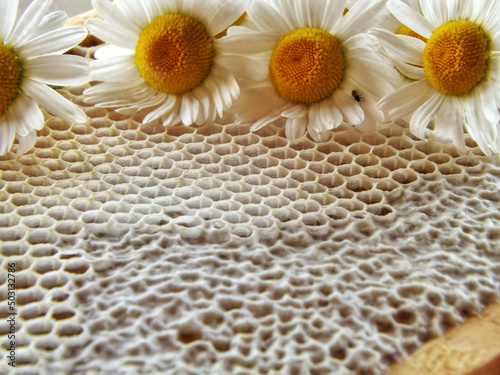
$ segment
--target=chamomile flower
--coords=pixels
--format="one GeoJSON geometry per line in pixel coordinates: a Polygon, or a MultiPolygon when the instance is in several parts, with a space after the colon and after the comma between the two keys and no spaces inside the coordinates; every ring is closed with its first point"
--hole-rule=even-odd
{"type": "Polygon", "coordinates": [[[430,137],[442,143],[453,142],[459,153],[465,153],[464,127],[486,155],[500,152],[500,22],[500,2],[489,0],[464,1],[420,0],[421,11],[410,7],[397,0],[389,0],[387,6],[394,16],[416,34],[412,36],[394,34],[385,30],[377,29],[372,31],[380,40],[397,67],[404,75],[413,80],[382,98],[378,106],[395,119],[410,116],[409,123],[411,132],[421,138],[430,137]]]}
{"type": "Polygon", "coordinates": [[[36,140],[36,131],[44,126],[44,116],[37,104],[39,104],[52,114],[70,121],[86,121],[86,116],[82,110],[46,85],[66,86],[83,84],[89,81],[89,68],[87,60],[81,57],[61,54],[80,43],[88,33],[83,26],[75,26],[59,29],[68,18],[63,12],[47,13],[52,0],[34,0],[17,21],[18,0],[0,0],[0,155],[7,153],[11,148],[15,138],[20,142],[16,153],[23,153],[32,148],[36,140]]]}
{"type": "Polygon", "coordinates": [[[323,1],[309,0],[254,0],[247,9],[247,15],[250,23],[229,28],[227,36],[221,40],[225,47],[224,66],[233,71],[241,81],[242,92],[234,107],[239,123],[254,123],[251,130],[255,131],[280,118],[286,118],[285,131],[289,139],[301,137],[307,131],[314,140],[325,140],[328,136],[328,131],[337,127],[344,122],[356,125],[381,123],[384,119],[384,113],[376,108],[377,100],[393,89],[393,85],[400,79],[389,59],[377,53],[378,45],[376,38],[363,33],[380,20],[386,10],[383,2],[376,0],[358,0],[343,16],[348,0],[327,0],[323,1]]]}
{"type": "Polygon", "coordinates": [[[221,116],[239,94],[239,87],[233,76],[219,64],[220,47],[216,37],[244,13],[247,0],[116,0],[114,5],[107,0],[93,0],[93,6],[104,19],[89,19],[86,24],[90,32],[110,44],[99,49],[96,54],[97,60],[90,63],[92,79],[102,82],[84,91],[87,101],[99,107],[116,107],[117,112],[131,115],[142,109],[150,110],[142,121],[147,123],[160,119],[164,126],[174,125],[180,122],[186,125],[214,120],[217,115],[221,116]]]}

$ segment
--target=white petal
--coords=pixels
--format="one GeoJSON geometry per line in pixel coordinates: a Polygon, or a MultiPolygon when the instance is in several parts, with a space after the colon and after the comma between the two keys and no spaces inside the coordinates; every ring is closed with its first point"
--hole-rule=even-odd
{"type": "Polygon", "coordinates": [[[321,106],[322,102],[317,102],[308,106],[308,130],[313,129],[317,134],[324,132],[328,130],[328,124],[321,121],[322,120],[321,115],[321,106]]]}
{"type": "Polygon", "coordinates": [[[206,27],[208,35],[215,36],[227,28],[244,14],[247,0],[206,0],[203,8],[196,4],[196,9],[203,9],[204,13],[199,16],[201,21],[206,27]]]}
{"type": "Polygon", "coordinates": [[[280,35],[284,35],[292,30],[292,29],[274,7],[262,1],[254,1],[250,3],[247,12],[251,20],[258,26],[260,30],[270,33],[280,35]]]}
{"type": "Polygon", "coordinates": [[[301,137],[305,134],[308,122],[308,116],[302,117],[294,117],[286,119],[285,129],[286,137],[289,139],[296,139],[301,137]]]}
{"type": "Polygon", "coordinates": [[[102,20],[101,19],[89,19],[85,22],[85,26],[89,29],[90,33],[104,41],[111,43],[119,47],[135,50],[138,40],[138,34],[136,35],[130,33],[121,28],[110,26],[110,24],[102,20]]]}
{"type": "Polygon", "coordinates": [[[389,60],[380,62],[375,59],[358,58],[348,61],[351,65],[345,72],[344,81],[347,85],[346,90],[352,94],[352,90],[357,90],[360,88],[364,91],[369,93],[377,97],[377,100],[391,91],[396,87],[399,87],[401,82],[401,76],[391,63],[389,60]]]}
{"type": "Polygon", "coordinates": [[[333,129],[337,127],[342,123],[343,119],[342,113],[337,107],[332,100],[325,100],[322,104],[320,108],[321,121],[327,125],[327,129],[333,129]]]}
{"type": "Polygon", "coordinates": [[[281,113],[281,116],[289,118],[292,117],[303,117],[307,115],[307,106],[302,104],[296,104],[289,108],[288,108],[281,113]]]}
{"type": "Polygon", "coordinates": [[[226,36],[244,35],[248,34],[252,34],[260,31],[256,30],[256,29],[254,24],[250,22],[245,18],[247,22],[243,25],[231,26],[227,29],[226,34],[226,36]]]}
{"type": "MultiPolygon", "coordinates": [[[[323,18],[319,27],[324,30],[331,31],[335,29],[338,23],[342,17],[347,4],[347,0],[326,0],[323,8],[321,12],[319,12],[323,14],[323,18]]],[[[311,6],[317,6],[318,2],[314,0],[311,2],[311,6]]],[[[318,12],[318,10],[315,11],[318,12]]]]}
{"type": "Polygon", "coordinates": [[[203,83],[204,86],[208,88],[211,93],[211,97],[216,110],[219,117],[223,117],[223,112],[225,108],[223,100],[219,90],[218,83],[213,76],[214,75],[211,75],[207,77],[203,83]]]}
{"type": "MultiPolygon", "coordinates": [[[[136,115],[139,110],[138,108],[134,107],[123,107],[121,108],[115,109],[115,112],[127,116],[132,116],[136,115]]],[[[96,107],[103,107],[100,105],[96,105],[96,107]]]]}
{"type": "MultiPolygon", "coordinates": [[[[308,0],[296,0],[292,2],[287,1],[286,4],[290,4],[291,6],[290,8],[294,10],[294,18],[296,22],[296,25],[300,25],[302,27],[314,27],[312,17],[311,10],[313,10],[309,8],[308,0]]],[[[285,3],[285,0],[280,3],[285,3]]]]}
{"type": "Polygon", "coordinates": [[[342,86],[354,99],[353,91],[357,91],[363,100],[367,93],[377,98],[377,102],[382,97],[392,91],[396,85],[394,84],[400,81],[388,80],[382,74],[378,75],[376,70],[370,70],[369,66],[360,65],[351,67],[345,75],[342,86]]]}
{"type": "Polygon", "coordinates": [[[90,68],[91,80],[94,80],[110,82],[135,82],[139,83],[143,81],[143,79],[135,63],[134,56],[117,56],[111,58],[96,60],[90,62],[90,68]]]}
{"type": "Polygon", "coordinates": [[[303,27],[314,27],[318,28],[322,26],[321,25],[322,17],[324,13],[316,0],[297,0],[294,2],[297,10],[298,10],[297,15],[300,22],[303,27]]]}
{"type": "Polygon", "coordinates": [[[5,43],[10,44],[16,47],[21,45],[28,41],[36,31],[40,22],[47,12],[53,0],[34,0],[22,15],[14,28],[11,32],[5,39],[5,43]]]}
{"type": "Polygon", "coordinates": [[[233,100],[237,99],[239,97],[240,93],[240,89],[239,85],[237,81],[231,74],[227,73],[224,77],[227,86],[232,99],[233,100]]]}
{"type": "Polygon", "coordinates": [[[131,0],[123,0],[119,5],[123,10],[126,16],[132,16],[133,21],[131,23],[135,22],[137,26],[141,28],[145,27],[149,23],[163,13],[159,5],[156,0],[143,1],[131,0]]]}
{"type": "MultiPolygon", "coordinates": [[[[111,58],[119,56],[134,56],[135,54],[135,49],[125,48],[120,47],[112,45],[107,45],[100,47],[95,51],[94,56],[97,59],[102,59],[111,58]]],[[[135,62],[135,57],[134,60],[135,62]]]]}
{"type": "Polygon", "coordinates": [[[369,32],[379,39],[383,47],[391,58],[398,60],[405,63],[422,66],[423,64],[423,51],[425,44],[422,40],[423,45],[421,49],[417,48],[409,43],[407,39],[386,30],[380,29],[373,29],[369,32]]]}
{"type": "Polygon", "coordinates": [[[459,153],[464,155],[466,152],[463,130],[463,113],[461,107],[453,97],[449,97],[441,107],[438,112],[435,122],[435,128],[432,135],[435,140],[445,143],[453,142],[459,153]]]}
{"type": "Polygon", "coordinates": [[[474,10],[477,6],[478,1],[473,1],[475,2],[469,1],[465,1],[467,2],[461,2],[460,7],[460,15],[456,18],[454,19],[464,19],[468,17],[472,20],[476,20],[476,18],[474,14],[476,10],[474,10]]]}
{"type": "Polygon", "coordinates": [[[36,142],[37,136],[36,131],[32,131],[31,133],[25,136],[17,135],[17,140],[18,138],[19,145],[16,151],[17,155],[23,154],[32,149],[36,142]]]}
{"type": "Polygon", "coordinates": [[[60,28],[67,22],[68,16],[65,12],[61,11],[56,11],[46,15],[42,20],[39,25],[37,31],[38,35],[42,35],[60,28]]]}
{"type": "Polygon", "coordinates": [[[214,45],[216,49],[221,51],[221,53],[229,52],[232,54],[251,54],[266,51],[272,51],[276,46],[279,40],[279,38],[266,32],[258,32],[254,31],[250,33],[244,33],[226,36],[219,40],[215,41],[214,45]]]}
{"type": "Polygon", "coordinates": [[[496,82],[496,84],[500,86],[500,80],[498,80],[500,71],[500,51],[493,51],[490,53],[489,62],[489,69],[493,72],[495,73],[491,75],[493,76],[488,78],[496,82]]]}
{"type": "Polygon", "coordinates": [[[21,92],[15,100],[10,109],[11,120],[15,127],[16,133],[22,136],[26,136],[35,130],[38,130],[42,128],[44,123],[44,119],[43,115],[34,99],[26,94],[21,92]]]}
{"type": "MultiPolygon", "coordinates": [[[[405,25],[415,32],[428,39],[431,35],[435,27],[425,18],[418,12],[409,6],[398,0],[387,0],[387,6],[393,15],[404,25],[405,25]]],[[[439,3],[442,1],[438,1],[433,3],[439,3]]]]}
{"type": "Polygon", "coordinates": [[[216,58],[215,61],[216,63],[225,69],[234,73],[238,77],[236,78],[250,79],[253,81],[259,81],[263,80],[267,78],[269,73],[269,69],[268,64],[264,64],[262,60],[258,60],[252,57],[244,55],[235,55],[233,56],[225,56],[220,58],[216,58]]]}
{"type": "Polygon", "coordinates": [[[239,88],[234,92],[235,87],[229,87],[237,84],[233,77],[226,71],[218,69],[213,69],[211,75],[218,87],[219,93],[223,102],[224,110],[228,109],[231,105],[233,101],[233,94],[239,94],[239,88]]]}
{"type": "Polygon", "coordinates": [[[251,126],[251,131],[254,132],[259,130],[274,121],[282,117],[281,116],[279,112],[280,111],[275,111],[261,118],[257,121],[251,126]]]}
{"type": "Polygon", "coordinates": [[[346,92],[341,88],[335,91],[332,97],[336,105],[342,113],[344,120],[350,124],[355,125],[360,124],[364,119],[364,113],[362,109],[356,101],[352,98],[351,94],[346,92]]]}
{"type": "Polygon", "coordinates": [[[0,118],[0,156],[5,155],[11,148],[14,141],[15,135],[15,128],[14,124],[10,120],[10,115],[8,112],[1,117],[0,118]]]}
{"type": "Polygon", "coordinates": [[[157,108],[148,113],[145,117],[143,121],[143,123],[148,123],[152,122],[165,115],[169,113],[174,107],[176,105],[177,97],[176,95],[168,95],[163,103],[157,108]]]}
{"type": "Polygon", "coordinates": [[[30,96],[36,100],[40,106],[44,107],[49,113],[69,121],[84,122],[87,118],[86,114],[76,105],[62,96],[54,90],[39,82],[28,79],[23,80],[23,85],[22,89],[30,96]]]}
{"type": "Polygon", "coordinates": [[[425,79],[407,84],[397,89],[383,97],[378,103],[378,107],[384,111],[394,120],[402,119],[407,115],[413,112],[423,104],[430,97],[434,94],[435,90],[425,79]]]}
{"type": "Polygon", "coordinates": [[[180,116],[180,111],[181,101],[177,98],[174,105],[167,115],[163,117],[162,118],[162,122],[164,126],[172,126],[177,124],[181,121],[180,116]]]}
{"type": "Polygon", "coordinates": [[[307,129],[307,131],[308,133],[315,142],[325,142],[329,139],[330,135],[329,131],[319,132],[315,131],[310,125],[307,129]]]}
{"type": "Polygon", "coordinates": [[[302,16],[297,8],[296,1],[278,0],[271,2],[274,9],[276,9],[278,13],[282,16],[284,22],[287,26],[288,31],[294,30],[304,26],[302,23],[302,16]]]}
{"type": "Polygon", "coordinates": [[[418,38],[413,37],[405,35],[399,35],[399,37],[403,39],[406,43],[414,49],[423,53],[424,50],[426,45],[426,42],[418,38]]]}
{"type": "MultiPolygon", "coordinates": [[[[372,51],[370,53],[354,54],[348,58],[348,66],[345,71],[344,81],[349,81],[358,82],[355,86],[359,86],[375,95],[384,95],[395,86],[400,84],[401,80],[401,76],[395,68],[392,62],[387,58],[381,56],[372,51]]],[[[356,90],[356,87],[351,88],[356,90]]]]}
{"type": "Polygon", "coordinates": [[[362,131],[373,131],[377,125],[380,125],[390,120],[386,118],[384,112],[377,108],[377,101],[371,94],[366,94],[364,100],[364,101],[361,105],[365,114],[365,120],[361,124],[356,127],[357,130],[362,131]]]}
{"type": "Polygon", "coordinates": [[[491,155],[491,148],[495,148],[495,142],[498,136],[499,128],[499,123],[492,123],[488,121],[485,116],[480,102],[472,100],[463,100],[466,117],[466,126],[469,133],[481,149],[486,155],[491,155]]]}
{"type": "Polygon", "coordinates": [[[73,26],[49,32],[41,36],[31,40],[16,50],[19,54],[31,58],[43,55],[61,54],[77,45],[86,37],[87,33],[86,29],[82,26],[73,26]]]}
{"type": "Polygon", "coordinates": [[[157,0],[152,0],[148,2],[142,2],[142,4],[141,4],[144,8],[149,18],[149,19],[153,20],[158,17],[164,14],[164,13],[161,6],[158,2],[157,0]]]}
{"type": "Polygon", "coordinates": [[[152,102],[156,96],[163,96],[164,99],[166,94],[162,93],[158,94],[157,90],[153,88],[143,81],[141,84],[127,82],[117,83],[103,83],[90,87],[84,91],[85,98],[85,102],[94,104],[100,107],[109,107],[130,106],[135,104],[139,107],[145,103],[152,102]]]}
{"type": "Polygon", "coordinates": [[[277,5],[279,10],[285,17],[288,24],[294,29],[305,27],[314,27],[329,31],[333,29],[342,16],[343,12],[345,8],[346,0],[333,1],[329,0],[319,2],[316,0],[296,0],[298,1],[281,0],[277,5]]]}
{"type": "Polygon", "coordinates": [[[415,80],[420,80],[426,78],[425,73],[423,68],[404,63],[396,60],[395,59],[394,64],[395,66],[399,72],[410,79],[415,80]]]}
{"type": "Polygon", "coordinates": [[[485,118],[491,123],[499,123],[500,119],[500,114],[499,105],[500,103],[494,95],[495,91],[498,93],[498,87],[489,87],[486,83],[481,87],[477,87],[476,93],[480,97],[476,97],[476,105],[479,105],[482,109],[484,113],[485,118]]]}
{"type": "MultiPolygon", "coordinates": [[[[137,37],[144,28],[137,25],[135,21],[141,17],[141,7],[137,5],[137,9],[132,14],[122,11],[128,7],[123,5],[123,2],[117,2],[117,6],[107,0],[93,0],[92,4],[94,8],[105,21],[108,25],[111,28],[117,32],[123,32],[127,35],[137,37]]],[[[150,21],[146,19],[144,26],[150,21]]],[[[134,0],[134,4],[141,3],[135,0],[134,0]]],[[[95,33],[91,30],[92,33],[95,33]]]]}
{"type": "Polygon", "coordinates": [[[268,85],[260,87],[244,87],[239,98],[234,104],[234,110],[238,119],[245,123],[251,123],[257,121],[270,113],[281,115],[284,107],[289,103],[276,93],[270,82],[268,85]]]}
{"type": "MultiPolygon", "coordinates": [[[[6,37],[11,31],[14,25],[16,19],[18,7],[19,0],[9,0],[5,1],[0,1],[0,41],[5,41],[6,37]]],[[[3,149],[4,144],[1,144],[0,152],[3,149]]],[[[6,152],[0,153],[1,156],[8,151],[4,151],[6,152]]]]}
{"type": "Polygon", "coordinates": [[[198,118],[196,120],[197,123],[202,122],[200,123],[209,122],[213,122],[216,117],[216,112],[211,104],[211,100],[210,99],[211,95],[208,89],[202,85],[200,85],[193,90],[193,94],[197,99],[200,104],[200,109],[198,114],[198,118]]]}
{"type": "Polygon", "coordinates": [[[26,76],[32,79],[40,81],[47,84],[62,86],[82,85],[86,83],[90,80],[89,69],[89,61],[79,56],[69,55],[63,55],[59,56],[42,56],[27,60],[23,64],[26,76]]]}
{"type": "Polygon", "coordinates": [[[425,135],[426,129],[431,121],[435,116],[444,101],[444,96],[438,92],[437,92],[432,96],[424,103],[418,108],[415,111],[411,117],[409,122],[410,130],[414,135],[422,139],[425,139],[425,135]]]}
{"type": "MultiPolygon", "coordinates": [[[[170,6],[177,7],[177,11],[176,13],[185,15],[194,18],[199,18],[199,14],[203,11],[199,9],[195,6],[197,0],[175,0],[171,1],[167,0],[162,1],[164,5],[167,4],[170,6]]],[[[209,0],[207,1],[211,1],[213,0],[209,0]]],[[[129,0],[132,1],[134,0],[129,0]]]]}
{"type": "Polygon", "coordinates": [[[179,114],[176,112],[172,112],[172,113],[162,120],[162,124],[167,127],[173,126],[178,124],[181,122],[179,114]]]}
{"type": "Polygon", "coordinates": [[[490,37],[492,37],[498,40],[500,31],[500,26],[498,21],[500,18],[500,3],[497,1],[489,1],[488,6],[481,12],[484,16],[483,25],[484,30],[486,30],[490,33],[490,37]]]}
{"type": "MultiPolygon", "coordinates": [[[[443,23],[450,20],[455,20],[461,18],[462,10],[463,6],[461,4],[466,3],[461,0],[447,0],[446,4],[447,8],[447,16],[445,20],[443,23]]],[[[477,4],[477,0],[475,1],[477,4]]]]}
{"type": "MultiPolygon", "coordinates": [[[[437,1],[433,0],[428,1],[424,0],[421,0],[420,3],[423,15],[434,27],[434,28],[446,22],[447,21],[452,20],[448,16],[447,12],[446,1],[440,1],[442,0],[437,1]]],[[[477,0],[474,1],[477,2],[477,0]]]]}
{"type": "MultiPolygon", "coordinates": [[[[150,23],[149,15],[146,11],[146,9],[141,3],[144,1],[130,0],[122,0],[116,3],[117,7],[123,15],[130,23],[130,27],[138,30],[142,30],[150,23]]],[[[166,12],[169,13],[179,13],[174,11],[172,12],[166,12]]]]}
{"type": "Polygon", "coordinates": [[[373,53],[374,51],[378,51],[380,47],[380,43],[378,39],[374,36],[366,33],[360,33],[362,34],[357,34],[348,39],[343,42],[342,46],[351,49],[355,48],[362,49],[365,51],[369,51],[373,53]]]}
{"type": "MultiPolygon", "coordinates": [[[[159,1],[164,13],[182,13],[183,9],[183,5],[185,4],[187,0],[157,0],[159,1]]],[[[135,0],[131,0],[129,1],[133,1],[135,0]]]]}
{"type": "Polygon", "coordinates": [[[225,82],[221,77],[219,80],[219,84],[218,89],[219,87],[219,93],[223,102],[224,110],[226,110],[230,107],[232,103],[232,99],[230,91],[225,82]]]}
{"type": "Polygon", "coordinates": [[[134,97],[135,93],[132,93],[132,96],[128,96],[133,100],[127,104],[129,107],[138,109],[139,110],[150,107],[154,107],[164,102],[165,99],[168,94],[161,92],[157,91],[154,89],[150,90],[146,89],[140,95],[138,100],[134,97]]]}
{"type": "Polygon", "coordinates": [[[336,34],[342,41],[344,41],[357,34],[368,31],[372,27],[377,25],[383,18],[389,16],[382,1],[378,0],[358,0],[351,9],[347,12],[345,16],[341,18],[336,34]],[[384,13],[388,14],[385,17],[384,13]]]}
{"type": "Polygon", "coordinates": [[[200,104],[194,95],[190,93],[182,94],[181,102],[180,117],[184,125],[189,125],[193,124],[198,116],[200,104]]]}

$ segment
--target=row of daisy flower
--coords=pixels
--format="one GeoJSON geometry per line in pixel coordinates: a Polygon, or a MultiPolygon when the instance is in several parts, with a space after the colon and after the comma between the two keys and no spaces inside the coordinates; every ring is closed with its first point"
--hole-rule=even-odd
{"type": "Polygon", "coordinates": [[[85,122],[87,117],[81,109],[49,87],[82,85],[90,81],[100,82],[85,90],[85,100],[95,106],[112,108],[129,116],[146,109],[145,123],[159,121],[166,126],[210,123],[230,109],[239,124],[251,124],[253,132],[279,119],[284,120],[287,137],[291,139],[307,134],[316,141],[327,141],[330,131],[343,124],[356,125],[360,130],[371,129],[385,122],[403,119],[408,121],[411,132],[418,137],[454,144],[460,153],[466,153],[464,132],[468,132],[486,155],[500,153],[500,21],[500,0],[170,0],[92,0],[100,18],[89,19],[84,26],[61,27],[68,18],[63,12],[47,13],[52,0],[35,0],[17,20],[18,0],[0,0],[0,156],[10,150],[16,137],[19,142],[18,153],[24,153],[33,146],[44,121],[39,105],[52,114],[70,121],[85,122]],[[87,34],[87,30],[107,43],[96,51],[94,61],[63,53],[82,41],[87,34]]]}

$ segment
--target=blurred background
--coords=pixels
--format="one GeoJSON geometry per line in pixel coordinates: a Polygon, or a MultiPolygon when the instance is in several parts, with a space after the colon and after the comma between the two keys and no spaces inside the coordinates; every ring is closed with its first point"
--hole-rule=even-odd
{"type": "MultiPolygon", "coordinates": [[[[91,0],[53,0],[50,10],[54,11],[55,10],[62,10],[66,12],[70,17],[74,16],[92,9],[91,0]]],[[[20,7],[19,13],[25,10],[34,0],[20,0],[20,7]]]]}

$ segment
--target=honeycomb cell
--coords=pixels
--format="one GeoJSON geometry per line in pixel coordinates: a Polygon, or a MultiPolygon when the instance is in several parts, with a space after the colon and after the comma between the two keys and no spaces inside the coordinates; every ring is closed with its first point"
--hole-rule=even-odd
{"type": "Polygon", "coordinates": [[[418,175],[411,170],[398,170],[392,173],[392,178],[396,181],[401,184],[408,184],[413,182],[417,180],[418,176],[418,175]]]}

